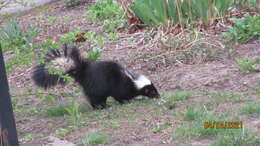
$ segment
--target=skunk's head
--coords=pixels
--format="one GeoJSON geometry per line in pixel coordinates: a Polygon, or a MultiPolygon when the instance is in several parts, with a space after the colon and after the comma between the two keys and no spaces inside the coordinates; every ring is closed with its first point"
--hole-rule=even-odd
{"type": "Polygon", "coordinates": [[[143,75],[138,76],[140,77],[136,77],[138,78],[134,80],[134,82],[140,95],[146,96],[150,98],[159,98],[160,96],[160,95],[157,90],[153,84],[148,78],[143,75]]]}

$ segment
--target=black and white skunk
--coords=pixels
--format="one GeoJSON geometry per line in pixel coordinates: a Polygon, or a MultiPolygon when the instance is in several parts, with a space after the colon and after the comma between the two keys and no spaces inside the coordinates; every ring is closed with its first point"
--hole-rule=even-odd
{"type": "Polygon", "coordinates": [[[46,64],[51,62],[51,64],[55,69],[55,67],[64,68],[65,72],[63,73],[70,76],[82,87],[85,94],[89,102],[93,108],[106,108],[106,101],[109,96],[113,97],[116,100],[121,103],[128,101],[139,95],[146,96],[150,98],[159,98],[160,96],[157,90],[153,84],[148,78],[143,75],[131,72],[120,65],[112,61],[90,61],[82,57],[78,49],[74,47],[68,48],[66,44],[62,52],[56,50],[52,50],[47,54],[45,59],[46,63],[40,65],[35,66],[32,76],[33,80],[37,86],[42,87],[46,89],[53,86],[66,83],[65,79],[61,76],[57,74],[53,74],[48,71],[46,64]]]}

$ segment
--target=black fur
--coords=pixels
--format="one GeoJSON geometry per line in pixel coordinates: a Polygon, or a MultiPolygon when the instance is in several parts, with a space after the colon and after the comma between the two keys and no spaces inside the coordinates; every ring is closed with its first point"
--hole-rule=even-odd
{"type": "MultiPolygon", "coordinates": [[[[65,45],[64,56],[70,58],[74,61],[75,65],[67,70],[66,74],[68,74],[75,79],[76,82],[79,83],[93,108],[102,108],[106,107],[106,101],[109,96],[111,96],[116,100],[121,103],[128,101],[139,95],[147,96],[151,98],[160,96],[153,84],[146,86],[141,89],[137,89],[133,81],[125,72],[129,72],[128,73],[135,78],[139,75],[138,74],[130,72],[117,63],[110,61],[96,61],[92,62],[82,58],[77,48],[72,48],[68,49],[65,45]]],[[[44,67],[43,65],[36,66],[32,77],[36,84],[41,87],[47,88],[58,84],[66,82],[59,76],[50,74],[44,67]]],[[[51,57],[47,57],[46,62],[57,57],[60,57],[61,53],[57,53],[56,51],[51,52],[52,55],[46,55],[51,57]]]]}

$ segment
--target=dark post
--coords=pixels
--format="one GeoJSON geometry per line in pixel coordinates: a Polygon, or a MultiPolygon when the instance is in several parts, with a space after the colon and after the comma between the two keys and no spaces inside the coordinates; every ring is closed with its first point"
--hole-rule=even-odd
{"type": "Polygon", "coordinates": [[[0,146],[18,146],[18,142],[16,128],[15,122],[13,114],[13,111],[11,103],[11,99],[10,99],[8,83],[6,74],[5,69],[4,61],[2,52],[1,43],[0,46],[0,146]]]}

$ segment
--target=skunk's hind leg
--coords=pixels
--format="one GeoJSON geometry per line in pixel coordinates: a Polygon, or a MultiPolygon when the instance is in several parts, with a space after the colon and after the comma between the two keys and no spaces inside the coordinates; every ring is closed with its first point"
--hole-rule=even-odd
{"type": "Polygon", "coordinates": [[[88,98],[88,99],[90,103],[94,110],[95,109],[103,109],[107,107],[106,101],[107,99],[107,97],[97,98],[99,97],[92,97],[88,98]]]}

